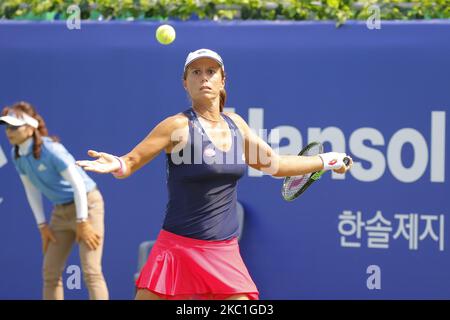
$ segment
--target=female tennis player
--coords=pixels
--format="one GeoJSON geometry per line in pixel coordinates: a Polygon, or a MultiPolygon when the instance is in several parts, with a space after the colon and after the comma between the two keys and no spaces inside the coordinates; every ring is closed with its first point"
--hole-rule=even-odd
{"type": "Polygon", "coordinates": [[[75,240],[80,243],[80,256],[84,279],[89,292],[90,299],[109,299],[108,290],[102,273],[101,260],[103,247],[104,221],[104,206],[102,196],[95,184],[81,168],[77,167],[73,157],[55,137],[50,138],[43,118],[37,113],[32,105],[26,102],[20,102],[10,107],[5,107],[0,118],[0,124],[6,125],[6,134],[9,141],[13,146],[12,151],[12,160],[19,174],[24,186],[29,204],[33,212],[41,235],[44,258],[43,265],[43,299],[48,300],[62,300],[64,296],[62,281],[62,273],[66,262],[75,240]],[[42,193],[54,204],[50,225],[46,221],[42,199],[42,193]]]}
{"type": "Polygon", "coordinates": [[[343,160],[346,154],[332,152],[313,157],[279,156],[261,139],[253,134],[246,122],[238,114],[222,112],[226,100],[224,63],[216,52],[206,49],[200,49],[189,54],[185,62],[183,78],[183,84],[192,101],[192,107],[181,113],[168,117],[157,125],[142,142],[126,155],[119,157],[90,149],[87,154],[98,159],[91,161],[76,161],[85,170],[101,173],[112,173],[117,178],[126,178],[156,157],[164,149],[166,154],[168,172],[167,181],[169,198],[163,227],[136,283],[137,289],[136,299],[259,299],[259,293],[240,255],[237,239],[238,223],[236,212],[236,184],[245,172],[247,165],[276,176],[292,176],[331,168],[342,174],[349,168],[344,165],[343,160]]]}

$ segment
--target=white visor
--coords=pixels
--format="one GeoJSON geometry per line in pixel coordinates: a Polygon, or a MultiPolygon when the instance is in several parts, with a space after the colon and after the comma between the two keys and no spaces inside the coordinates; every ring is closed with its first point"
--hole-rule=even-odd
{"type": "Polygon", "coordinates": [[[214,60],[218,62],[222,69],[223,70],[224,70],[224,66],[223,61],[219,54],[211,50],[207,49],[200,49],[193,52],[190,52],[187,57],[185,63],[184,67],[184,71],[185,71],[189,64],[198,59],[203,58],[209,58],[214,60]]]}
{"type": "Polygon", "coordinates": [[[20,118],[17,114],[13,113],[15,112],[9,112],[8,115],[0,117],[0,124],[4,124],[6,123],[13,126],[18,126],[29,125],[37,130],[38,126],[38,121],[25,113],[23,113],[20,118]]]}

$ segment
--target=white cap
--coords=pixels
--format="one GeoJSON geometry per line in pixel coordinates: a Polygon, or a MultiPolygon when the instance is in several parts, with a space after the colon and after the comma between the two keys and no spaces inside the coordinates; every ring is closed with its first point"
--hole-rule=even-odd
{"type": "Polygon", "coordinates": [[[199,49],[197,50],[189,53],[186,59],[186,61],[184,67],[184,71],[186,71],[187,66],[194,61],[200,58],[209,58],[214,60],[218,62],[222,69],[223,70],[224,70],[224,66],[223,61],[219,54],[211,50],[207,49],[199,49]]]}
{"type": "Polygon", "coordinates": [[[23,112],[21,116],[20,116],[13,112],[10,112],[5,116],[0,117],[0,124],[4,124],[6,123],[10,125],[15,126],[29,125],[34,128],[38,129],[38,121],[32,117],[23,112]]]}

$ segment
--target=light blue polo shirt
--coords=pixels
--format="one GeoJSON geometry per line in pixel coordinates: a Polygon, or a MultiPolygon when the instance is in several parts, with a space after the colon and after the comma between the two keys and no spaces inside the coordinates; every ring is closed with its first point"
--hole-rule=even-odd
{"type": "MultiPolygon", "coordinates": [[[[42,137],[43,143],[41,150],[41,155],[40,159],[35,159],[32,150],[33,144],[31,144],[26,154],[15,159],[14,146],[11,153],[13,162],[20,175],[26,175],[32,183],[35,186],[55,205],[74,201],[74,191],[69,182],[64,179],[60,173],[68,168],[68,166],[75,163],[75,159],[60,142],[54,142],[50,137],[42,137]]],[[[83,169],[77,166],[77,169],[83,178],[87,192],[92,191],[96,186],[95,182],[89,177],[83,169]]]]}

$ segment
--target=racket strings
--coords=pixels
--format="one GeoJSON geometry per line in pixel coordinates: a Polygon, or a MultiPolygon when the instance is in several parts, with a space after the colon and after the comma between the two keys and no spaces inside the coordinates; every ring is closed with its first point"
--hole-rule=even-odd
{"type": "Polygon", "coordinates": [[[283,194],[288,197],[294,196],[297,191],[309,180],[309,175],[302,175],[304,176],[299,176],[291,177],[287,180],[284,188],[283,189],[283,194]]]}
{"type": "MultiPolygon", "coordinates": [[[[309,180],[312,174],[310,174],[288,177],[285,179],[282,191],[283,196],[288,199],[294,197],[297,193],[309,180]]],[[[301,154],[303,156],[314,156],[322,152],[321,145],[317,144],[319,145],[314,145],[301,154]]]]}

